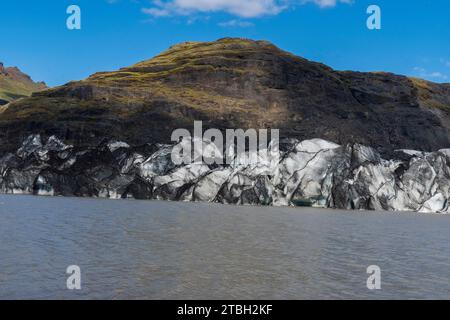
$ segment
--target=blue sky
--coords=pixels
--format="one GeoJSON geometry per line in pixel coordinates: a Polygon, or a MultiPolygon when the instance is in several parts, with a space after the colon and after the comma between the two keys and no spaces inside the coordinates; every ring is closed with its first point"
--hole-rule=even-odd
{"type": "Polygon", "coordinates": [[[147,59],[163,51],[173,44],[185,41],[208,41],[229,36],[269,40],[283,49],[312,60],[318,61],[340,70],[375,71],[386,71],[425,78],[437,82],[450,82],[450,1],[446,0],[276,0],[60,0],[29,1],[3,1],[1,5],[2,17],[0,21],[0,60],[8,66],[16,65],[37,80],[42,80],[53,86],[63,84],[69,81],[82,79],[95,72],[113,70],[147,59]],[[377,4],[382,9],[382,29],[374,31],[366,28],[366,9],[371,4],[377,4]],[[66,26],[66,8],[74,3],[81,8],[82,30],[68,30],[66,26]]]}

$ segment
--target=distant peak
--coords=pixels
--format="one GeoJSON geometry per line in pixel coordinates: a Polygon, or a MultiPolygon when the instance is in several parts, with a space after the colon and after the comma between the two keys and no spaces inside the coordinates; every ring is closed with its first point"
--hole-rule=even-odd
{"type": "Polygon", "coordinates": [[[47,87],[44,82],[34,82],[29,75],[22,72],[19,68],[15,66],[11,67],[5,67],[1,61],[0,64],[0,105],[16,100],[23,97],[28,97],[34,92],[46,89],[47,87]]]}

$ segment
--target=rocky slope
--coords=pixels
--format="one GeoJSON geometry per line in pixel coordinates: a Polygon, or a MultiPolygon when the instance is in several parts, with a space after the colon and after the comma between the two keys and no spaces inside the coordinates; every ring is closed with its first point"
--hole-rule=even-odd
{"type": "Polygon", "coordinates": [[[342,146],[320,139],[301,141],[290,139],[282,142],[280,146],[281,154],[274,166],[270,164],[270,152],[267,162],[260,161],[257,165],[243,165],[235,162],[229,165],[209,165],[203,162],[177,166],[172,163],[170,154],[175,145],[149,144],[139,147],[131,147],[126,142],[111,141],[94,148],[79,148],[66,144],[54,136],[45,141],[38,135],[30,135],[19,149],[0,158],[0,193],[77,196],[219,202],[227,204],[281,205],[309,205],[331,208],[412,211],[444,213],[450,213],[449,203],[450,195],[450,148],[430,153],[407,150],[398,151],[396,159],[384,160],[374,149],[357,144],[342,146]]]}
{"type": "Polygon", "coordinates": [[[312,62],[283,51],[268,42],[229,38],[207,43],[186,43],[175,46],[154,58],[117,71],[97,73],[87,79],[35,94],[30,98],[13,103],[0,112],[0,152],[12,151],[30,134],[38,133],[45,137],[55,135],[73,144],[87,147],[96,145],[104,139],[122,140],[132,145],[169,142],[171,132],[176,128],[192,128],[194,120],[203,120],[205,128],[280,128],[282,137],[302,139],[320,138],[340,144],[355,143],[371,146],[388,158],[392,155],[393,150],[403,148],[425,151],[434,151],[450,146],[450,84],[437,84],[387,73],[338,72],[320,63],[312,62]]]}
{"type": "Polygon", "coordinates": [[[207,201],[237,204],[282,205],[312,205],[332,208],[394,210],[449,213],[450,183],[450,84],[438,84],[387,73],[365,73],[336,71],[322,64],[309,61],[281,50],[268,42],[226,38],[213,42],[179,44],[154,58],[114,72],[97,73],[84,80],[36,93],[32,96],[0,107],[0,192],[97,197],[207,201]],[[282,140],[282,157],[272,166],[217,165],[195,164],[176,166],[170,160],[172,131],[178,128],[192,129],[195,120],[203,120],[203,129],[271,128],[279,129],[282,140]]]}
{"type": "Polygon", "coordinates": [[[40,82],[36,83],[27,75],[23,73],[16,67],[4,67],[3,63],[0,62],[0,106],[23,97],[29,97],[34,92],[46,89],[47,87],[44,82],[40,82]]]}

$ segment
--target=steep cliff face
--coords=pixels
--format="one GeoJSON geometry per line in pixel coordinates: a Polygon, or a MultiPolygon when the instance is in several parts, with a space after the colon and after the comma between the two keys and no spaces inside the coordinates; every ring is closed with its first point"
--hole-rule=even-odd
{"type": "Polygon", "coordinates": [[[16,67],[4,67],[3,63],[0,62],[0,106],[23,97],[29,97],[34,92],[46,89],[47,87],[44,82],[40,82],[36,83],[27,75],[23,73],[16,67]]]}
{"type": "Polygon", "coordinates": [[[268,42],[239,39],[223,39],[213,42],[180,44],[152,59],[114,72],[97,73],[87,79],[35,94],[30,98],[13,103],[0,111],[0,152],[13,151],[28,135],[40,133],[45,139],[53,134],[79,147],[96,146],[104,140],[121,140],[133,145],[170,142],[170,133],[177,128],[192,128],[194,120],[203,120],[205,128],[280,128],[282,137],[301,140],[319,138],[343,145],[357,143],[372,147],[387,157],[391,157],[394,150],[403,148],[425,151],[435,151],[450,146],[450,85],[433,83],[386,73],[364,73],[335,71],[325,65],[309,61],[281,50],[268,42]]]}
{"type": "Polygon", "coordinates": [[[385,160],[374,149],[357,144],[342,146],[320,139],[301,141],[290,139],[281,142],[281,155],[273,162],[269,155],[268,159],[251,165],[234,162],[229,165],[210,165],[204,162],[181,165],[175,165],[171,160],[171,153],[175,145],[149,144],[139,147],[132,147],[125,142],[115,141],[106,142],[95,148],[80,148],[68,145],[54,136],[45,141],[38,135],[31,135],[23,143],[19,149],[0,158],[0,193],[101,197],[108,198],[126,198],[216,202],[228,204],[240,204],[285,206],[308,205],[329,208],[358,209],[450,213],[449,203],[450,195],[450,148],[431,153],[407,150],[398,151],[395,159],[385,160]]]}

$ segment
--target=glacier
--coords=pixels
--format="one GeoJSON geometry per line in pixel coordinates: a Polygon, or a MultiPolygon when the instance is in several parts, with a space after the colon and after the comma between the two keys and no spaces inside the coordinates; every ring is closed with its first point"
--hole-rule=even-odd
{"type": "Polygon", "coordinates": [[[433,152],[423,152],[411,150],[397,150],[392,159],[384,159],[375,149],[358,144],[340,145],[320,139],[300,141],[293,139],[280,140],[280,156],[274,166],[269,158],[252,165],[235,162],[226,165],[208,164],[203,162],[175,165],[171,159],[171,152],[178,144],[151,144],[135,147],[121,141],[109,141],[94,147],[80,147],[67,144],[54,135],[44,140],[38,133],[27,137],[17,151],[0,155],[0,194],[32,194],[37,195],[95,197],[117,199],[126,198],[180,201],[199,201],[241,205],[301,206],[362,210],[405,211],[450,214],[450,149],[444,149],[433,152]]]}

